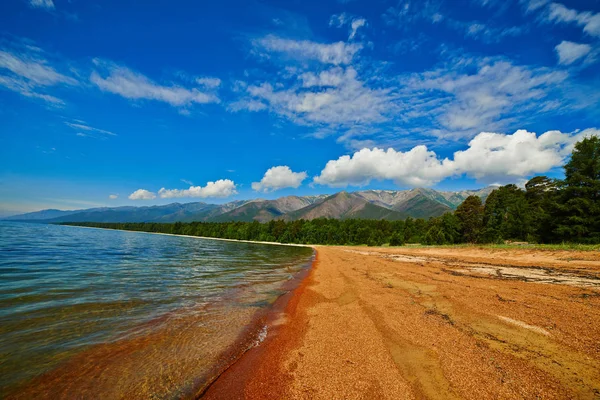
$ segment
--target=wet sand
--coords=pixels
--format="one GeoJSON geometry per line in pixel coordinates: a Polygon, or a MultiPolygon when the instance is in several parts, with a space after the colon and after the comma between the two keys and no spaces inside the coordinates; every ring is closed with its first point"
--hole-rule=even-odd
{"type": "Polygon", "coordinates": [[[522,249],[317,247],[318,254],[313,270],[291,296],[286,306],[272,314],[268,323],[268,336],[263,344],[249,351],[222,375],[203,395],[207,399],[237,398],[260,399],[282,398],[363,399],[385,398],[394,399],[515,399],[587,399],[600,398],[600,256],[599,252],[545,251],[522,249]]]}

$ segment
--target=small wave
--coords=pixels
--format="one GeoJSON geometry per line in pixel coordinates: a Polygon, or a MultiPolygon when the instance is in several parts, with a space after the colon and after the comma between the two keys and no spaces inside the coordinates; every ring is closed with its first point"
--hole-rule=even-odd
{"type": "Polygon", "coordinates": [[[266,339],[268,331],[267,325],[263,325],[257,336],[256,340],[254,342],[251,347],[257,347],[266,339]]]}

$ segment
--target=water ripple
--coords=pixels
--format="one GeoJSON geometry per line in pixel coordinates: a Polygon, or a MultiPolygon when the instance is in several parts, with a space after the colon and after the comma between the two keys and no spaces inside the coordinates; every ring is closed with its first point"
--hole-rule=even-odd
{"type": "Polygon", "coordinates": [[[287,280],[291,274],[307,263],[312,253],[310,249],[236,243],[129,232],[98,230],[49,225],[0,222],[0,352],[4,359],[0,364],[0,389],[12,387],[48,370],[64,359],[95,344],[112,342],[128,335],[139,326],[166,314],[170,318],[183,318],[187,315],[203,315],[204,324],[229,318],[214,311],[209,315],[206,305],[217,304],[228,297],[232,290],[252,286],[251,299],[244,298],[246,304],[265,305],[273,296],[271,284],[287,280]]]}

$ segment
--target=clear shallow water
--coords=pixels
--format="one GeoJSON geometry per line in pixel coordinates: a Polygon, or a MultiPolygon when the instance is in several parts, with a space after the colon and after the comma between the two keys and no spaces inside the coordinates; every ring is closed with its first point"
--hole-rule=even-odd
{"type": "Polygon", "coordinates": [[[199,379],[218,363],[227,363],[218,356],[234,342],[257,310],[270,304],[281,292],[280,285],[310,262],[313,250],[306,248],[247,244],[131,232],[113,231],[49,225],[0,222],[0,382],[2,392],[14,392],[52,398],[61,398],[61,376],[67,376],[69,391],[79,382],[82,392],[92,396],[102,392],[107,398],[124,396],[144,398],[150,395],[169,396],[181,393],[181,388],[201,385],[199,379]],[[135,366],[138,377],[124,377],[135,366]],[[78,363],[91,367],[90,373],[78,368],[78,363]],[[29,392],[28,382],[43,392],[29,392]],[[148,369],[145,376],[140,362],[148,369]]]}

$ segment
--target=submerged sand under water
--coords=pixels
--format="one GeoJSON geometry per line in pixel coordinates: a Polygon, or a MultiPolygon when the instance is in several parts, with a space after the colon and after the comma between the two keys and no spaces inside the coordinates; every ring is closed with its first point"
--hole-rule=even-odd
{"type": "Polygon", "coordinates": [[[294,277],[309,267],[313,249],[204,240],[193,238],[30,224],[0,224],[0,397],[12,399],[53,399],[92,398],[104,399],[193,398],[245,351],[263,341],[268,329],[261,320],[263,314],[280,295],[290,290],[298,279],[294,277]]]}

